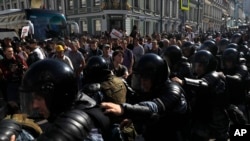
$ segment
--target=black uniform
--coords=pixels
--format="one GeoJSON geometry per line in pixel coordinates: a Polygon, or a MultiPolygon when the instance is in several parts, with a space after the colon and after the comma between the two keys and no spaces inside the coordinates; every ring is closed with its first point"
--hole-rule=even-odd
{"type": "Polygon", "coordinates": [[[45,116],[51,124],[37,140],[45,141],[43,140],[51,141],[55,140],[80,141],[84,139],[97,137],[105,140],[107,134],[106,133],[106,129],[109,125],[109,118],[103,114],[100,108],[96,105],[96,101],[95,101],[86,95],[80,92],[78,92],[76,79],[75,78],[74,72],[68,65],[63,62],[52,59],[45,59],[32,64],[24,76],[20,90],[21,94],[21,100],[22,110],[29,115],[33,115],[34,113],[39,112],[45,116]],[[41,104],[43,100],[46,106],[38,106],[34,107],[34,103],[36,105],[39,100],[41,104]],[[49,111],[49,116],[45,114],[49,111]],[[48,111],[45,110],[43,110],[47,108],[48,111]]]}
{"type": "Polygon", "coordinates": [[[128,103],[121,104],[124,110],[123,117],[130,118],[135,124],[137,128],[142,134],[146,141],[153,141],[157,140],[168,139],[172,141],[179,141],[186,137],[185,136],[183,130],[185,128],[187,120],[188,107],[187,102],[185,98],[183,89],[176,83],[171,82],[169,79],[169,72],[168,67],[165,61],[159,56],[155,54],[149,53],[143,56],[138,63],[137,71],[141,79],[150,79],[153,85],[150,92],[140,94],[141,98],[140,96],[138,103],[133,105],[128,103]]]}
{"type": "Polygon", "coordinates": [[[182,79],[185,77],[191,78],[193,77],[193,73],[191,67],[191,65],[187,58],[183,56],[182,51],[177,45],[171,45],[163,52],[163,56],[168,62],[170,70],[170,78],[174,77],[178,77],[182,79]]]}
{"type": "Polygon", "coordinates": [[[227,84],[227,93],[229,97],[229,104],[232,104],[238,106],[240,110],[242,110],[246,116],[247,113],[245,105],[246,103],[246,96],[248,92],[248,77],[249,75],[247,66],[243,63],[240,62],[240,52],[233,48],[227,48],[223,53],[222,58],[224,65],[223,72],[225,76],[227,84]],[[228,66],[227,63],[231,63],[232,66],[228,66]]]}
{"type": "Polygon", "coordinates": [[[195,91],[195,95],[193,100],[191,104],[192,106],[192,118],[191,141],[207,141],[211,138],[216,138],[214,139],[226,141],[228,137],[227,133],[229,124],[229,120],[226,113],[226,108],[227,104],[225,100],[227,98],[225,91],[226,88],[225,81],[216,71],[216,60],[214,56],[210,52],[206,50],[201,50],[196,53],[194,57],[194,61],[195,65],[199,65],[203,66],[204,72],[198,75],[196,79],[192,79],[186,78],[184,80],[184,85],[185,85],[191,88],[195,91]]]}

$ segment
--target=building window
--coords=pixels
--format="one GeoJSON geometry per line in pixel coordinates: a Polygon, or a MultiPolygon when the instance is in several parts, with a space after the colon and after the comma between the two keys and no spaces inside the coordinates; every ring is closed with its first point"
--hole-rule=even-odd
{"type": "Polygon", "coordinates": [[[94,29],[96,34],[101,34],[101,20],[94,20],[94,29]]]}
{"type": "Polygon", "coordinates": [[[100,0],[94,0],[94,6],[100,6],[100,2],[101,4],[100,0]]]}
{"type": "Polygon", "coordinates": [[[165,16],[169,17],[169,12],[170,14],[169,9],[170,11],[170,5],[169,1],[166,1],[165,3],[165,7],[167,8],[164,8],[165,14],[165,16]]]}
{"type": "Polygon", "coordinates": [[[138,0],[134,0],[134,7],[139,8],[139,1],[138,0]]]}
{"type": "Polygon", "coordinates": [[[19,8],[23,9],[25,8],[25,7],[23,0],[21,3],[21,7],[19,8]]]}
{"type": "Polygon", "coordinates": [[[2,4],[1,9],[2,10],[4,10],[4,6],[2,4]]]}
{"type": "Polygon", "coordinates": [[[159,30],[159,23],[154,23],[154,30],[157,34],[159,30]]]}
{"type": "Polygon", "coordinates": [[[172,9],[173,7],[172,12],[172,18],[176,18],[177,16],[176,11],[177,13],[177,2],[175,1],[173,1],[173,5],[172,9]]]}
{"type": "Polygon", "coordinates": [[[68,2],[69,6],[69,9],[72,10],[73,8],[73,0],[69,0],[68,2]]]}
{"type": "Polygon", "coordinates": [[[88,28],[87,21],[81,21],[82,32],[88,32],[88,28]]]}
{"type": "Polygon", "coordinates": [[[154,4],[155,6],[155,10],[156,14],[160,14],[160,8],[161,10],[160,5],[160,1],[159,0],[155,0],[154,4]]]}
{"type": "Polygon", "coordinates": [[[194,9],[194,21],[198,22],[197,21],[198,9],[194,9]],[[196,19],[195,20],[195,18],[196,18],[196,19]]]}
{"type": "Polygon", "coordinates": [[[146,24],[146,34],[149,34],[150,26],[150,22],[147,21],[146,24]]]}
{"type": "Polygon", "coordinates": [[[86,7],[86,0],[80,0],[80,7],[86,7]]]}
{"type": "Polygon", "coordinates": [[[145,3],[145,8],[146,10],[150,10],[150,0],[146,0],[145,3]]]}
{"type": "Polygon", "coordinates": [[[10,9],[10,4],[7,4],[7,9],[10,9]]]}
{"type": "Polygon", "coordinates": [[[13,3],[13,8],[16,9],[17,7],[17,3],[13,3]]]}
{"type": "Polygon", "coordinates": [[[61,0],[57,0],[57,9],[58,11],[62,11],[62,4],[61,0]]]}
{"type": "Polygon", "coordinates": [[[175,29],[175,24],[172,24],[172,32],[173,32],[177,31],[175,29]]]}
{"type": "Polygon", "coordinates": [[[134,20],[134,25],[138,26],[137,27],[138,30],[139,28],[139,21],[138,20],[134,20]]]}
{"type": "Polygon", "coordinates": [[[165,24],[165,32],[168,32],[168,24],[165,24]]]}

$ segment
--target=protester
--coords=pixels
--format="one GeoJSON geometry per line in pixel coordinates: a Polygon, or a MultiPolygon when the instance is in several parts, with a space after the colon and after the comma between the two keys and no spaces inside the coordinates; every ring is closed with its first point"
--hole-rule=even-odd
{"type": "Polygon", "coordinates": [[[112,67],[110,68],[116,76],[120,77],[126,80],[129,74],[128,71],[127,67],[124,65],[122,65],[122,63],[124,59],[124,52],[121,50],[117,50],[113,52],[112,59],[112,67]]]}
{"type": "Polygon", "coordinates": [[[73,69],[73,66],[71,61],[69,57],[65,55],[64,54],[64,49],[62,45],[57,45],[55,51],[56,49],[56,54],[54,54],[52,58],[54,59],[58,59],[58,60],[62,61],[67,64],[73,69]]]}
{"type": "Polygon", "coordinates": [[[3,51],[4,53],[4,59],[0,60],[0,76],[2,84],[1,86],[1,90],[3,93],[3,98],[12,105],[14,109],[19,107],[20,101],[19,97],[19,93],[18,89],[21,83],[22,78],[24,74],[28,67],[26,63],[22,58],[15,54],[12,46],[6,46],[3,51]]]}

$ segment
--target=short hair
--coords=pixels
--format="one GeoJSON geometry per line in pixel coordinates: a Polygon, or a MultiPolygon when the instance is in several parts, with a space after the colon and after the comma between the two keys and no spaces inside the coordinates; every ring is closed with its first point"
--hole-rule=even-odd
{"type": "Polygon", "coordinates": [[[65,42],[64,41],[60,41],[56,43],[59,45],[65,46],[65,42]]]}
{"type": "Polygon", "coordinates": [[[97,43],[99,41],[97,39],[93,39],[89,42],[92,43],[97,43]]]}
{"type": "Polygon", "coordinates": [[[82,36],[81,39],[83,39],[87,41],[87,37],[86,36],[82,36]]]}
{"type": "Polygon", "coordinates": [[[121,43],[127,43],[127,40],[122,40],[121,43]]]}
{"type": "Polygon", "coordinates": [[[4,46],[3,49],[3,51],[5,51],[9,48],[15,49],[12,47],[14,46],[4,46]]]}
{"type": "Polygon", "coordinates": [[[158,42],[155,38],[154,40],[153,38],[152,43],[156,43],[157,45],[158,42]]]}
{"type": "Polygon", "coordinates": [[[115,50],[112,54],[112,60],[114,60],[114,57],[118,55],[118,54],[122,54],[123,58],[124,56],[124,52],[122,50],[119,49],[115,50]]]}

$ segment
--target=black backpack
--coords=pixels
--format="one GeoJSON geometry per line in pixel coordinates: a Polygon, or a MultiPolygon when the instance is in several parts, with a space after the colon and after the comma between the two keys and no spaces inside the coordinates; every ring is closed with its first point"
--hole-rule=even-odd
{"type": "Polygon", "coordinates": [[[37,53],[35,52],[33,52],[29,54],[27,59],[26,62],[28,66],[29,66],[35,62],[41,59],[39,58],[37,53]]]}

